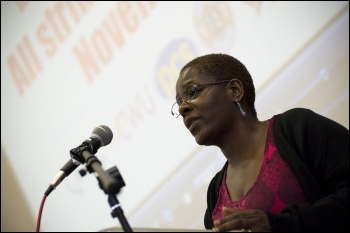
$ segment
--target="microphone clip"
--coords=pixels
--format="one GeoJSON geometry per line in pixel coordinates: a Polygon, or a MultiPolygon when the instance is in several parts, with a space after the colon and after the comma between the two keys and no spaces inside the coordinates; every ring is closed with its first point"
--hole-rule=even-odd
{"type": "Polygon", "coordinates": [[[83,156],[82,155],[83,151],[91,151],[91,145],[85,142],[84,142],[79,146],[70,150],[70,155],[73,161],[76,161],[80,163],[80,164],[84,164],[85,162],[85,160],[83,156]]]}

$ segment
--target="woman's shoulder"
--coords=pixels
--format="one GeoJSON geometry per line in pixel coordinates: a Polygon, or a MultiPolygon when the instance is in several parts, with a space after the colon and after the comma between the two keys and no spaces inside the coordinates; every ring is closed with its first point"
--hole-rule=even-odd
{"type": "Polygon", "coordinates": [[[299,114],[304,115],[315,115],[316,113],[310,109],[304,108],[294,108],[287,110],[279,115],[288,116],[290,116],[301,115],[299,114]]]}
{"type": "Polygon", "coordinates": [[[294,108],[287,110],[284,112],[274,115],[274,128],[280,128],[289,129],[302,127],[308,126],[312,127],[313,124],[321,118],[322,118],[321,115],[309,109],[305,108],[294,108]]]}
{"type": "Polygon", "coordinates": [[[320,114],[318,114],[310,109],[304,108],[291,108],[293,109],[285,110],[287,111],[275,115],[274,118],[274,119],[283,120],[287,120],[291,119],[298,120],[305,119],[319,115],[320,114]]]}
{"type": "Polygon", "coordinates": [[[318,127],[327,128],[327,129],[336,127],[340,126],[342,128],[346,128],[337,122],[312,110],[305,108],[292,108],[282,113],[274,115],[274,126],[280,126],[284,128],[295,128],[297,129],[301,127],[303,128],[307,127],[308,128],[314,128],[318,127]]]}

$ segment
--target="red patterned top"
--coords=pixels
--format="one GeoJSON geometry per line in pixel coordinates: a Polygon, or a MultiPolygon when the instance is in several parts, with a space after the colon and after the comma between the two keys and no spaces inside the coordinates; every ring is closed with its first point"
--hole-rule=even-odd
{"type": "Polygon", "coordinates": [[[260,209],[269,212],[278,213],[285,205],[293,203],[298,204],[305,202],[306,200],[302,189],[297,178],[290,168],[281,157],[275,145],[272,134],[273,117],[267,121],[269,124],[264,157],[262,167],[257,179],[253,185],[241,199],[236,201],[231,201],[229,193],[226,184],[226,170],[220,187],[218,199],[214,210],[212,216],[213,221],[222,217],[223,217],[222,207],[224,206],[236,209],[260,209]]]}

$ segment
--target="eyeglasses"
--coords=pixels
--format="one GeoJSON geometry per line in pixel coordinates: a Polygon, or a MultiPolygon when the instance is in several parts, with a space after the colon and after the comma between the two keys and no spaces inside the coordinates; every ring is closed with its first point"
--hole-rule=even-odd
{"type": "Polygon", "coordinates": [[[218,84],[229,82],[231,80],[221,80],[223,81],[214,82],[205,84],[191,85],[184,91],[182,98],[178,98],[176,102],[172,105],[171,112],[172,115],[177,118],[180,116],[179,109],[183,102],[189,103],[196,95],[201,89],[199,89],[197,88],[218,84]]]}

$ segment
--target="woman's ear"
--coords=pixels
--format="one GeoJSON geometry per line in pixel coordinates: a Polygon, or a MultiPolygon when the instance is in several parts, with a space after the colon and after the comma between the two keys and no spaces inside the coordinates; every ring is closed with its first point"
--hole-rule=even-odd
{"type": "Polygon", "coordinates": [[[239,79],[235,78],[230,80],[228,86],[231,91],[232,91],[232,95],[233,101],[237,102],[241,102],[242,99],[244,95],[244,88],[243,84],[239,79]]]}

